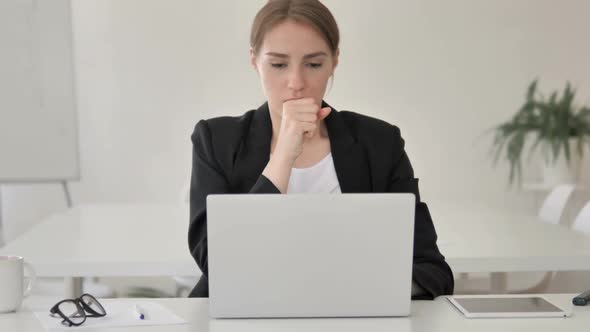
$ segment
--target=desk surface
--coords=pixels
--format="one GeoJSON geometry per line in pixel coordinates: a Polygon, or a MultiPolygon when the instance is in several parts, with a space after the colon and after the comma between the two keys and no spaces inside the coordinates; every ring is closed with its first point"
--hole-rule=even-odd
{"type": "Polygon", "coordinates": [[[454,272],[511,272],[546,271],[590,270],[590,236],[570,229],[564,226],[545,223],[540,221],[535,217],[496,214],[492,212],[464,211],[460,213],[453,211],[439,211],[434,221],[438,236],[439,247],[454,272]]]}
{"type": "Polygon", "coordinates": [[[70,276],[75,277],[98,276],[197,276],[201,273],[189,252],[187,235],[189,222],[188,206],[144,205],[90,205],[73,208],[63,213],[50,216],[0,249],[0,254],[12,254],[22,256],[34,266],[38,276],[70,276]]]}
{"type": "MultiPolygon", "coordinates": [[[[189,253],[187,241],[188,221],[188,206],[144,205],[91,205],[80,207],[49,217],[2,248],[0,254],[11,254],[23,256],[35,266],[37,274],[41,276],[165,276],[179,275],[199,276],[200,272],[189,253]]],[[[579,233],[558,225],[551,225],[539,222],[533,218],[497,215],[492,211],[459,211],[450,208],[431,211],[439,237],[439,246],[455,273],[464,272],[491,272],[569,270],[590,270],[590,236],[579,233]]]]}
{"type": "MultiPolygon", "coordinates": [[[[395,331],[399,332],[446,331],[460,332],[465,331],[533,331],[537,332],[552,331],[585,331],[590,321],[590,307],[575,307],[571,305],[571,299],[575,294],[553,294],[544,296],[567,310],[573,310],[572,316],[567,318],[554,318],[466,319],[442,296],[433,301],[412,301],[411,314],[409,318],[343,318],[309,319],[256,319],[220,320],[208,319],[208,299],[148,299],[161,304],[189,322],[189,325],[142,327],[117,328],[116,331],[193,331],[240,332],[320,331],[356,332],[361,331],[395,331]]],[[[22,310],[16,313],[0,314],[0,331],[13,331],[28,332],[45,331],[32,312],[47,309],[58,299],[26,299],[22,310]]],[[[112,331],[112,329],[100,329],[92,331],[112,331]]],[[[129,299],[120,299],[120,301],[133,301],[129,299]]]]}

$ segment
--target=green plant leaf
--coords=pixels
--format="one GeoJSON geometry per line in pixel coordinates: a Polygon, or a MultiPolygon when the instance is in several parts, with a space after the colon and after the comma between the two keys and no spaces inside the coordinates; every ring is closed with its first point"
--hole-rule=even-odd
{"type": "Polygon", "coordinates": [[[520,181],[522,173],[522,155],[528,133],[536,133],[534,142],[529,151],[529,161],[533,153],[541,147],[540,151],[546,163],[555,163],[562,153],[569,164],[571,154],[575,152],[581,156],[584,150],[584,144],[590,145],[590,108],[586,107],[576,108],[574,101],[576,93],[569,81],[561,94],[557,91],[552,92],[547,100],[538,90],[538,79],[534,79],[528,86],[524,103],[511,118],[510,120],[497,126],[491,130],[494,134],[491,152],[494,156],[493,161],[495,166],[503,153],[510,166],[510,173],[509,180],[511,185],[515,180],[520,181]],[[578,140],[574,152],[570,147],[569,141],[573,136],[578,140]]]}
{"type": "Polygon", "coordinates": [[[529,85],[528,90],[527,88],[526,100],[529,101],[533,101],[536,92],[538,81],[538,79],[534,79],[529,85]]]}

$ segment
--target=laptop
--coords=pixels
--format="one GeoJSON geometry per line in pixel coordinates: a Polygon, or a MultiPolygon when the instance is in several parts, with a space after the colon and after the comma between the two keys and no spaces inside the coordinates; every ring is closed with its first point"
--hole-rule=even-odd
{"type": "Polygon", "coordinates": [[[415,201],[414,194],[293,194],[289,195],[245,194],[211,195],[207,196],[207,219],[210,317],[216,318],[346,317],[408,316],[410,311],[415,201]]]}

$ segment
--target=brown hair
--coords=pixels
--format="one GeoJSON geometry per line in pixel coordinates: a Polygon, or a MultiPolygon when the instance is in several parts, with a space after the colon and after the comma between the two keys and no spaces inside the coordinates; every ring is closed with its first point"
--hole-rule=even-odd
{"type": "Polygon", "coordinates": [[[318,0],[269,0],[267,4],[257,13],[252,26],[250,38],[250,46],[252,47],[254,54],[258,54],[264,38],[265,34],[278,24],[288,19],[291,19],[297,22],[308,24],[317,31],[327,43],[332,53],[335,54],[338,49],[340,39],[338,26],[332,14],[327,7],[318,0]]]}

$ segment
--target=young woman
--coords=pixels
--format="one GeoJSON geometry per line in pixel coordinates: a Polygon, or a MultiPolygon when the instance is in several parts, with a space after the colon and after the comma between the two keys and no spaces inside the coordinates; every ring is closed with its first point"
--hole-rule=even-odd
{"type": "Polygon", "coordinates": [[[252,110],[239,117],[221,117],[199,121],[192,136],[193,156],[190,201],[189,248],[203,274],[190,296],[208,297],[208,263],[206,209],[206,196],[210,194],[231,193],[367,193],[406,192],[416,194],[416,202],[412,293],[414,298],[433,298],[439,295],[452,293],[454,285],[452,272],[436,246],[437,236],[426,204],[420,201],[418,186],[398,128],[383,121],[356,113],[336,110],[323,101],[327,85],[338,64],[339,52],[339,32],[335,19],[327,8],[317,0],[271,0],[258,12],[251,30],[251,64],[259,76],[267,102],[256,110],[252,110]]]}

